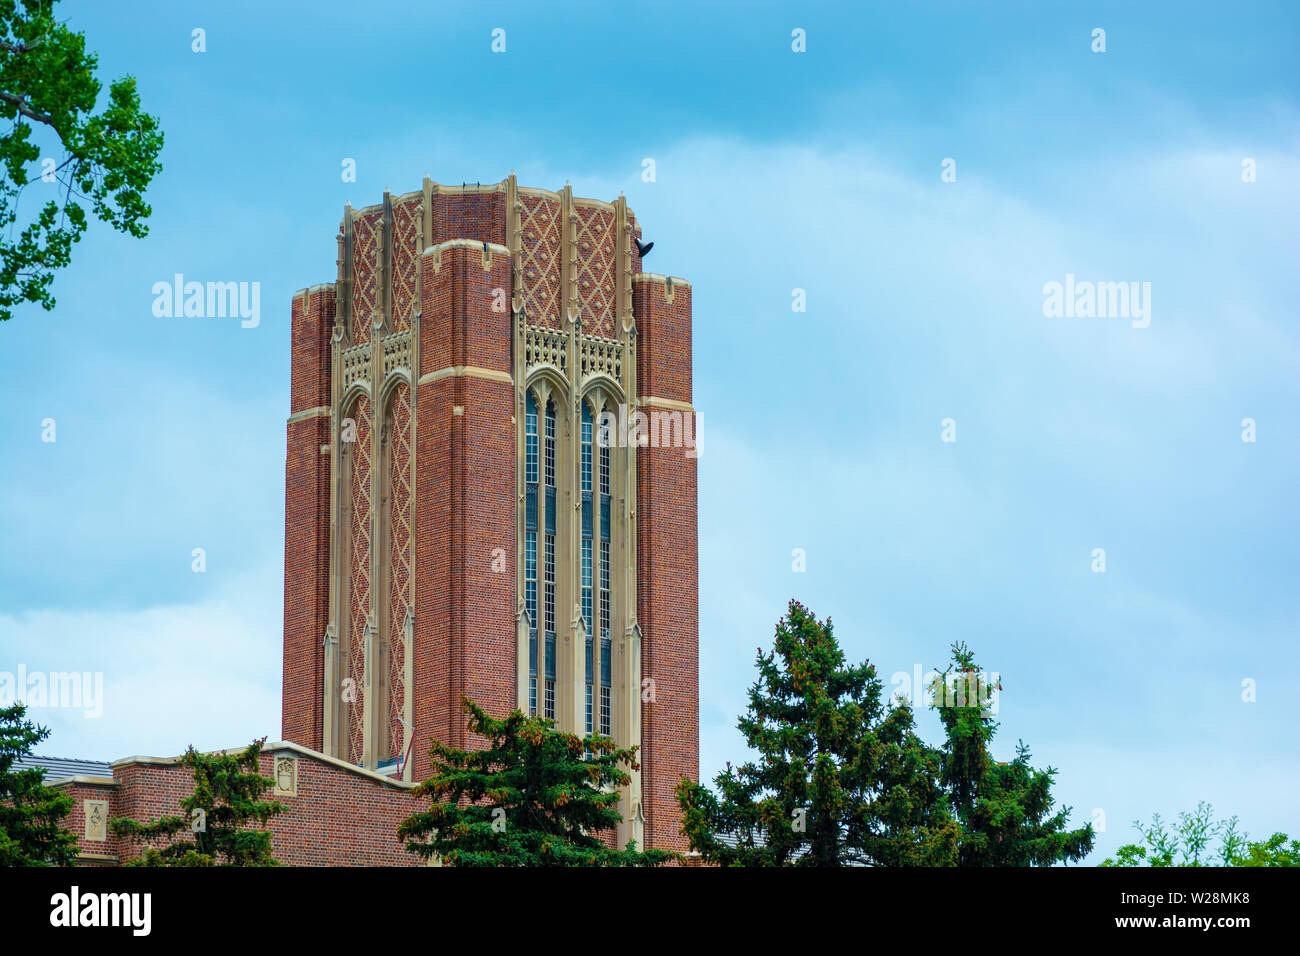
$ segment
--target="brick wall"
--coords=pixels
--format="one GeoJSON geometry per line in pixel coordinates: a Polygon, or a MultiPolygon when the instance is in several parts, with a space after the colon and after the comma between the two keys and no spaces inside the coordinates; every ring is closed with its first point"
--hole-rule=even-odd
{"type": "MultiPolygon", "coordinates": [[[[424,860],[408,852],[396,835],[400,822],[412,813],[427,808],[428,800],[414,797],[409,788],[331,763],[298,750],[272,747],[261,754],[260,773],[273,779],[276,754],[297,757],[297,793],[292,796],[266,796],[281,802],[285,810],[269,819],[266,827],[272,834],[272,855],[283,864],[301,866],[424,866],[424,860]]],[[[86,841],[84,829],[84,799],[109,801],[109,819],[126,817],[142,822],[181,814],[179,801],[193,792],[193,774],[176,760],[145,760],[114,763],[114,784],[98,785],[76,782],[59,785],[74,798],[74,808],[66,826],[78,837],[82,854],[111,855],[122,864],[139,855],[145,844],[109,834],[107,842],[86,841]]],[[[82,864],[112,862],[83,857],[82,864]]]]}
{"type": "MultiPolygon", "coordinates": [[[[654,680],[655,700],[642,703],[642,755],[646,842],[649,846],[686,851],[674,788],[683,777],[698,781],[698,558],[696,461],[684,447],[639,447],[637,457],[638,618],[642,631],[642,678],[654,680]]],[[[670,403],[691,403],[691,298],[689,284],[675,284],[671,303],[667,299],[667,283],[647,275],[635,282],[633,299],[638,328],[640,397],[660,399],[640,407],[648,415],[660,412],[687,414],[670,403]]]]}
{"type": "Polygon", "coordinates": [[[434,244],[454,239],[466,239],[503,245],[506,243],[506,224],[505,193],[498,187],[485,187],[485,192],[460,194],[435,192],[431,201],[433,218],[432,232],[434,244]]]}
{"type": "Polygon", "coordinates": [[[434,738],[459,748],[469,743],[461,699],[467,695],[498,717],[515,707],[515,449],[512,382],[483,374],[510,375],[511,329],[509,313],[493,311],[497,288],[509,292],[511,263],[504,248],[471,243],[441,244],[422,258],[426,322],[421,329],[421,378],[435,376],[418,387],[416,511],[415,774],[427,772],[427,753],[434,738]],[[493,570],[494,550],[504,551],[504,564],[493,570]]]}
{"type": "MultiPolygon", "coordinates": [[[[285,507],[284,647],[282,737],[316,750],[322,747],[323,637],[330,618],[328,604],[330,459],[320,448],[329,443],[330,418],[326,415],[293,420],[287,424],[285,507]]],[[[292,305],[291,415],[330,405],[330,341],[335,305],[335,288],[331,285],[315,287],[293,296],[292,305]]]]}

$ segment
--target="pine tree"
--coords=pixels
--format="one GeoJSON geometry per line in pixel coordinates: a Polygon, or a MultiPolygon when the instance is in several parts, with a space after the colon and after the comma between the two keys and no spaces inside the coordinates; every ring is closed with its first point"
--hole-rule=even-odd
{"type": "Polygon", "coordinates": [[[684,779],[676,790],[684,815],[683,830],[693,848],[707,862],[740,866],[947,865],[956,860],[957,830],[939,785],[939,755],[916,736],[911,708],[902,702],[890,710],[882,700],[882,684],[872,664],[848,665],[828,619],[823,624],[802,604],[792,600],[775,633],[774,651],[757,655],[759,678],[749,690],[749,708],[738,726],[757,758],[738,767],[727,766],[714,780],[718,793],[684,779]]]}
{"type": "Polygon", "coordinates": [[[140,866],[278,866],[272,855],[270,831],[250,828],[254,823],[264,827],[269,818],[283,810],[282,803],[261,799],[274,781],[259,774],[259,759],[265,737],[255,741],[243,752],[202,754],[189,746],[180,764],[193,772],[194,793],[179,802],[183,815],[162,818],[147,824],[124,817],[109,822],[113,833],[149,842],[161,839],[173,840],[161,849],[148,846],[140,856],[126,865],[140,866]],[[189,833],[192,838],[175,840],[181,833],[189,833]]]}
{"type": "Polygon", "coordinates": [[[1064,807],[1054,812],[1051,790],[1055,769],[1037,770],[1030,765],[1031,753],[1023,742],[1018,743],[1014,760],[1002,764],[994,760],[989,746],[998,728],[979,690],[980,673],[973,655],[963,643],[953,644],[953,663],[933,684],[933,700],[946,734],[942,781],[962,830],[958,857],[960,866],[1012,866],[1047,865],[1080,859],[1092,850],[1094,835],[1090,824],[1074,830],[1067,829],[1070,807],[1064,807]]]}
{"type": "Polygon", "coordinates": [[[413,792],[433,799],[429,811],[414,814],[401,823],[398,833],[411,851],[427,859],[436,855],[444,864],[462,867],[524,866],[657,866],[674,858],[674,854],[660,850],[639,851],[632,840],[621,850],[610,848],[598,836],[621,822],[618,791],[631,780],[625,768],[636,769],[635,748],[619,749],[610,738],[591,736],[584,738],[554,730],[554,721],[524,715],[518,710],[501,719],[493,718],[467,698],[463,701],[470,731],[488,740],[485,750],[461,750],[433,743],[433,774],[413,792]]]}
{"type": "Polygon", "coordinates": [[[62,824],[74,806],[71,797],[64,792],[44,786],[45,771],[39,767],[15,772],[13,765],[18,758],[30,756],[34,747],[49,736],[50,731],[25,719],[26,705],[17,703],[0,710],[0,866],[72,865],[77,854],[77,839],[62,824]]]}

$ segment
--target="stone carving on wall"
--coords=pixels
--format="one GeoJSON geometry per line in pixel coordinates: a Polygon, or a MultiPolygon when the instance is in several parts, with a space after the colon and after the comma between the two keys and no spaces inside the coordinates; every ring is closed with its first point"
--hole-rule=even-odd
{"type": "Polygon", "coordinates": [[[281,756],[275,756],[274,767],[274,796],[297,796],[297,757],[281,756]]]}
{"type": "Polygon", "coordinates": [[[108,801],[85,799],[83,803],[85,822],[85,839],[89,841],[103,842],[107,841],[108,801]]]}

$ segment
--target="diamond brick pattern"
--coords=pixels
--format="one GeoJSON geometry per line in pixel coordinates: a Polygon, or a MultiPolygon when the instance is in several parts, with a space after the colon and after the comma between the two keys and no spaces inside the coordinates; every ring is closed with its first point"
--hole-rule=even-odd
{"type": "Polygon", "coordinates": [[[423,197],[418,194],[393,202],[393,229],[391,315],[390,329],[394,331],[400,331],[409,327],[411,314],[416,308],[418,281],[418,264],[422,240],[419,228],[419,212],[423,197]]]}
{"type": "Polygon", "coordinates": [[[406,620],[411,604],[411,563],[413,532],[412,461],[413,434],[411,388],[400,383],[393,392],[389,422],[391,433],[387,480],[390,512],[389,547],[389,712],[387,716],[386,758],[405,753],[408,732],[404,726],[406,695],[406,663],[408,654],[406,620]]]}
{"type": "Polygon", "coordinates": [[[349,626],[345,647],[344,679],[353,681],[350,689],[355,700],[349,701],[344,697],[342,709],[348,759],[355,763],[361,762],[363,754],[363,719],[365,700],[366,631],[370,605],[370,570],[372,517],[371,498],[371,408],[368,400],[362,396],[357,402],[352,415],[356,424],[356,441],[354,446],[351,488],[352,518],[350,532],[349,626]]]}
{"type": "Polygon", "coordinates": [[[575,210],[578,222],[576,239],[577,255],[577,293],[581,304],[583,329],[586,334],[608,337],[614,336],[616,222],[612,210],[596,207],[579,207],[575,210]]]}
{"type": "Polygon", "coordinates": [[[382,239],[382,209],[356,214],[353,223],[353,245],[352,334],[352,342],[356,345],[370,341],[371,327],[380,305],[379,290],[379,277],[376,273],[376,254],[382,239]]]}
{"type": "Polygon", "coordinates": [[[559,200],[544,196],[520,196],[522,206],[520,246],[522,255],[522,279],[525,305],[531,324],[552,328],[559,328],[561,256],[561,204],[559,200]]]}

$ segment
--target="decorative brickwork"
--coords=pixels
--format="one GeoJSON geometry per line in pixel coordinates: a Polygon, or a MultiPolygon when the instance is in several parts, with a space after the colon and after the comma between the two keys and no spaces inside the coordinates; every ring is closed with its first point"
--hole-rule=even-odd
{"type": "Polygon", "coordinates": [[[520,243],[523,262],[521,279],[524,305],[533,324],[552,328],[559,328],[561,265],[561,201],[557,195],[520,195],[522,214],[520,243]]]}
{"type": "Polygon", "coordinates": [[[414,526],[412,469],[413,431],[413,391],[405,382],[398,382],[391,393],[389,414],[385,428],[386,472],[387,486],[384,505],[388,555],[387,619],[387,714],[384,745],[378,759],[385,760],[405,754],[409,738],[410,715],[407,711],[408,659],[408,616],[413,614],[411,579],[414,526]]]}
{"type": "Polygon", "coordinates": [[[418,306],[419,260],[423,250],[422,219],[422,198],[420,193],[412,193],[393,201],[392,208],[393,227],[391,328],[396,332],[409,327],[411,316],[418,306]]]}
{"type": "Polygon", "coordinates": [[[372,207],[356,213],[353,221],[352,236],[353,278],[351,313],[352,321],[350,332],[353,345],[369,342],[372,326],[381,303],[380,278],[375,265],[382,256],[383,238],[382,232],[383,212],[382,207],[372,207]]]}
{"type": "Polygon", "coordinates": [[[351,408],[344,410],[344,418],[353,421],[355,440],[340,439],[353,446],[344,452],[350,464],[343,486],[348,497],[349,518],[343,523],[346,530],[348,603],[344,650],[341,669],[343,686],[339,689],[341,735],[344,743],[339,755],[354,763],[362,763],[365,757],[365,708],[367,704],[367,659],[372,639],[370,612],[372,514],[371,447],[372,416],[369,401],[362,395],[351,408]]]}
{"type": "Polygon", "coordinates": [[[577,222],[577,283],[582,312],[583,331],[590,335],[611,338],[615,335],[615,288],[616,260],[615,249],[616,225],[613,210],[603,204],[591,205],[584,204],[575,206],[577,222]]]}

